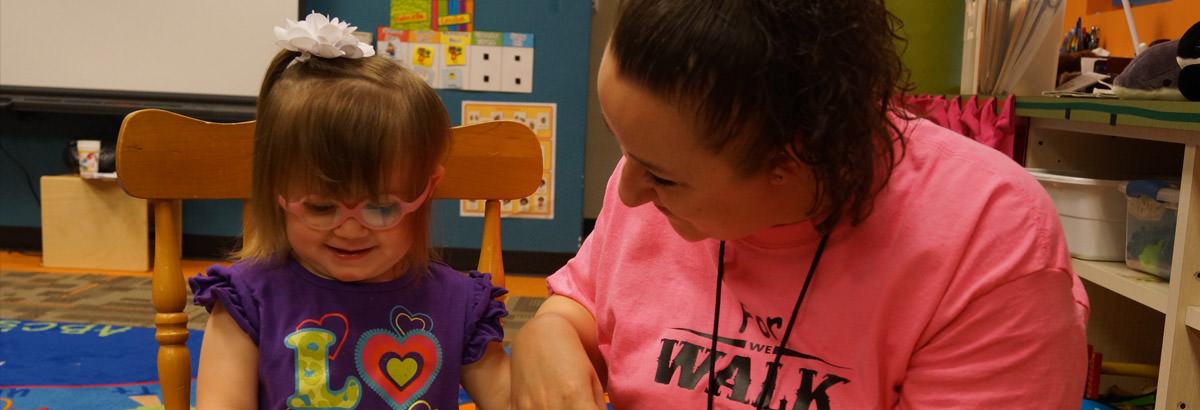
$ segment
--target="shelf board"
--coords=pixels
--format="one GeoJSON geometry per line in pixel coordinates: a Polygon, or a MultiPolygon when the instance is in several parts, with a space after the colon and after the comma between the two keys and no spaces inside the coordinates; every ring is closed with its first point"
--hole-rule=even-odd
{"type": "MultiPolygon", "coordinates": [[[[1072,267],[1080,277],[1160,312],[1165,313],[1168,300],[1168,282],[1160,278],[1128,268],[1123,262],[1102,262],[1077,259],[1072,259],[1072,267]]],[[[1200,312],[1195,315],[1200,316],[1200,312]]]]}
{"type": "Polygon", "coordinates": [[[1065,98],[1030,96],[1019,96],[1015,102],[1015,114],[1019,116],[1087,122],[1109,125],[1127,125],[1193,131],[1200,131],[1200,102],[1180,101],[1106,99],[1084,98],[1065,98]]]}
{"type": "Polygon", "coordinates": [[[1194,330],[1200,330],[1200,306],[1191,306],[1187,308],[1186,319],[1186,325],[1194,330]]]}

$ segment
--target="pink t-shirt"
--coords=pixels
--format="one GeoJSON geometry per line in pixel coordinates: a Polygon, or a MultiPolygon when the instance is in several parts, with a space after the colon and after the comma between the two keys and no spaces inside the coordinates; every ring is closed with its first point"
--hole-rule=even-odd
{"type": "MultiPolygon", "coordinates": [[[[1014,161],[989,148],[923,120],[907,123],[908,151],[876,201],[872,215],[856,227],[843,222],[832,233],[794,325],[768,409],[1079,408],[1086,370],[1087,295],[1070,267],[1067,247],[1055,209],[1041,186],[1014,161]]],[[[598,325],[600,349],[608,364],[608,392],[615,409],[702,409],[706,403],[719,241],[688,242],[680,238],[654,206],[625,207],[616,193],[621,164],[608,184],[604,208],[577,256],[547,280],[552,293],[575,299],[591,311],[598,325]]],[[[809,222],[767,229],[727,243],[716,368],[719,386],[715,404],[717,408],[750,409],[759,394],[820,238],[809,222]]]]}

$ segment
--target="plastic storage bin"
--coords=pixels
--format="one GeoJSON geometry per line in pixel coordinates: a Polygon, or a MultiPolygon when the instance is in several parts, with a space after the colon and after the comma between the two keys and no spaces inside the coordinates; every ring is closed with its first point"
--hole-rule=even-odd
{"type": "Polygon", "coordinates": [[[1126,180],[1093,178],[1076,172],[1039,169],[1027,169],[1043,186],[1054,203],[1060,217],[1070,254],[1075,258],[1103,261],[1121,261],[1125,260],[1126,200],[1118,186],[1126,180]]]}
{"type": "Polygon", "coordinates": [[[1175,235],[1176,222],[1178,214],[1179,190],[1177,186],[1160,180],[1137,180],[1118,186],[1119,192],[1126,194],[1127,204],[1125,262],[1128,267],[1167,279],[1170,274],[1175,235]]]}

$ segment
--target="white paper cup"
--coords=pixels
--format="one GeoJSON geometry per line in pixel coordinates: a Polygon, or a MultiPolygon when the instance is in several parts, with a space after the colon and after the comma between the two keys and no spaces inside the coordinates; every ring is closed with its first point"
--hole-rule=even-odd
{"type": "Polygon", "coordinates": [[[80,175],[85,178],[95,177],[99,170],[99,159],[101,143],[99,140],[78,140],[76,144],[77,146],[79,169],[80,175]]]}

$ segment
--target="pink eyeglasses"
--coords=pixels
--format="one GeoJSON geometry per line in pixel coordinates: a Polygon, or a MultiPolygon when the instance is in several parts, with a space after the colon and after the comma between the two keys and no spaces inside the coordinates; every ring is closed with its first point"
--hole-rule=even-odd
{"type": "Polygon", "coordinates": [[[396,195],[388,195],[380,199],[362,201],[352,206],[342,202],[311,195],[295,201],[288,201],[281,195],[277,197],[280,206],[290,213],[296,216],[306,225],[316,230],[328,230],[338,227],[348,219],[354,218],[361,225],[373,230],[382,230],[391,228],[399,224],[406,215],[419,208],[433,189],[440,175],[435,175],[421,194],[412,201],[404,201],[396,195]]]}

